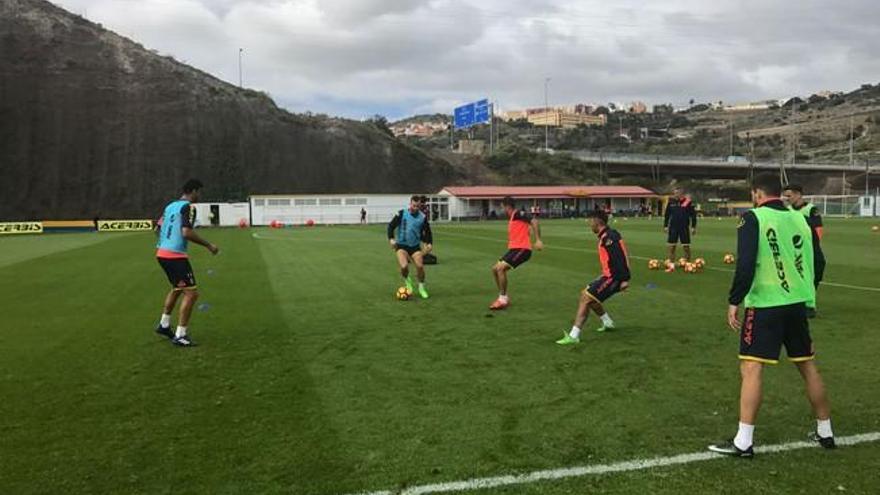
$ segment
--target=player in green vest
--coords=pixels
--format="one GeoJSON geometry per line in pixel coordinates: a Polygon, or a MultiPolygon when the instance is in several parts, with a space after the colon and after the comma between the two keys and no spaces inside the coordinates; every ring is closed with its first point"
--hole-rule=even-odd
{"type": "MultiPolygon", "coordinates": [[[[800,213],[806,218],[808,223],[816,234],[816,239],[821,241],[823,234],[823,227],[822,218],[818,211],[818,208],[811,203],[805,201],[803,197],[803,186],[796,184],[789,184],[785,186],[784,195],[786,201],[791,209],[800,213]]],[[[816,316],[816,304],[815,300],[808,303],[808,317],[812,318],[816,316]]],[[[816,272],[815,285],[817,290],[820,281],[824,275],[820,272],[816,272]]]]}
{"type": "Polygon", "coordinates": [[[803,215],[786,207],[780,197],[782,191],[778,177],[772,174],[758,174],[752,186],[752,198],[756,207],[744,214],[738,229],[737,265],[729,297],[728,322],[730,327],[740,333],[740,361],[741,383],[739,429],[734,439],[708,447],[713,452],[739,457],[753,457],[753,430],[762,398],[762,376],[764,364],[777,364],[781,349],[785,345],[787,356],[797,367],[805,382],[806,390],[817,421],[816,429],[810,436],[824,448],[835,448],[830,418],[830,406],[822,379],[814,361],[815,355],[807,317],[807,303],[815,299],[815,274],[824,270],[824,258],[818,247],[816,236],[803,215]],[[740,304],[745,306],[744,318],[740,321],[739,312],[740,304]]]}

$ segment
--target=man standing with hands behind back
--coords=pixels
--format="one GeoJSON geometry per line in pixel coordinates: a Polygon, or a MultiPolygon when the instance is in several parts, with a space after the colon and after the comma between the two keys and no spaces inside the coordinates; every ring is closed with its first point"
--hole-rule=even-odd
{"type": "Polygon", "coordinates": [[[668,259],[675,263],[676,245],[681,242],[686,260],[691,261],[691,235],[696,233],[697,216],[695,208],[690,198],[685,196],[681,187],[676,187],[673,191],[673,196],[669,199],[664,216],[664,231],[668,233],[668,259]]]}

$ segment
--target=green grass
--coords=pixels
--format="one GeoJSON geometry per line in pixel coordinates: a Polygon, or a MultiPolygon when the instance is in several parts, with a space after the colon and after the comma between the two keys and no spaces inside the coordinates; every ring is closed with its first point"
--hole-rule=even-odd
{"type": "MultiPolygon", "coordinates": [[[[582,346],[562,349],[552,344],[571,323],[578,292],[598,271],[594,237],[580,221],[552,221],[544,224],[546,249],[511,275],[511,309],[493,316],[485,309],[497,293],[488,270],[504,249],[504,223],[437,225],[435,236],[440,265],[427,267],[431,300],[399,302],[392,297],[400,282],[382,227],[205,231],[223,252],[216,258],[194,247],[193,263],[207,310],[196,312],[190,331],[201,347],[179,350],[153,334],[167,282],[154,259],[151,234],[79,234],[0,239],[0,469],[0,493],[286,493],[328,495],[701,451],[707,443],[734,434],[738,391],[737,337],[725,327],[726,295],[731,273],[711,270],[696,276],[648,271],[643,259],[633,259],[633,288],[607,304],[620,330],[598,335],[591,319],[582,346]]],[[[812,450],[762,456],[751,462],[718,460],[676,467],[487,490],[478,493],[794,493],[876,493],[880,488],[880,444],[867,444],[831,452],[812,450]]],[[[832,402],[837,435],[880,431],[880,369],[876,366],[880,337],[872,318],[880,293],[823,286],[813,332],[832,402]]],[[[865,221],[827,221],[827,281],[880,288],[880,238],[865,221]]],[[[766,444],[800,440],[813,424],[796,370],[785,364],[768,371],[756,442],[766,444]]],[[[695,253],[721,269],[720,256],[735,249],[734,221],[707,219],[695,239],[695,253]]],[[[628,220],[617,223],[634,257],[664,257],[664,237],[657,222],[628,220]]]]}

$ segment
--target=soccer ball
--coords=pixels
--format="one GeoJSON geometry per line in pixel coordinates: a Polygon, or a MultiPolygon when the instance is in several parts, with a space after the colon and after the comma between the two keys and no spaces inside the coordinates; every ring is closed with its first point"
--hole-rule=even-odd
{"type": "Polygon", "coordinates": [[[705,267],[706,263],[704,259],[702,258],[697,258],[694,262],[694,264],[697,269],[701,269],[705,267]]]}
{"type": "Polygon", "coordinates": [[[660,261],[656,259],[650,259],[648,263],[648,268],[651,270],[658,270],[660,267],[660,261]]]}
{"type": "Polygon", "coordinates": [[[405,301],[409,299],[412,295],[412,291],[408,289],[405,287],[401,287],[397,289],[396,293],[396,297],[398,300],[405,301]]]}
{"type": "Polygon", "coordinates": [[[728,253],[724,255],[723,259],[723,263],[726,264],[732,264],[735,262],[735,258],[733,254],[728,253]]]}
{"type": "Polygon", "coordinates": [[[676,269],[676,264],[672,262],[673,261],[667,259],[665,262],[665,267],[666,267],[665,271],[668,273],[673,273],[676,269]]]}
{"type": "Polygon", "coordinates": [[[880,226],[874,225],[876,226],[872,226],[872,231],[875,232],[880,232],[880,226]]]}
{"type": "Polygon", "coordinates": [[[692,274],[697,272],[697,268],[695,264],[693,263],[687,262],[684,266],[684,270],[686,273],[690,273],[692,274]]]}
{"type": "Polygon", "coordinates": [[[688,262],[688,260],[687,259],[682,257],[683,258],[679,258],[678,262],[678,266],[684,268],[688,262]]]}

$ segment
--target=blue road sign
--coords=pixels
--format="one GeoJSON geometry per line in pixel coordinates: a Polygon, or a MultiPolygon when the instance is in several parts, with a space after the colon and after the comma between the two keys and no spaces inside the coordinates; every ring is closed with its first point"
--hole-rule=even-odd
{"type": "Polygon", "coordinates": [[[455,128],[466,128],[477,124],[488,123],[491,118],[491,106],[487,98],[479,101],[466,104],[455,108],[454,111],[454,124],[455,128]]]}

